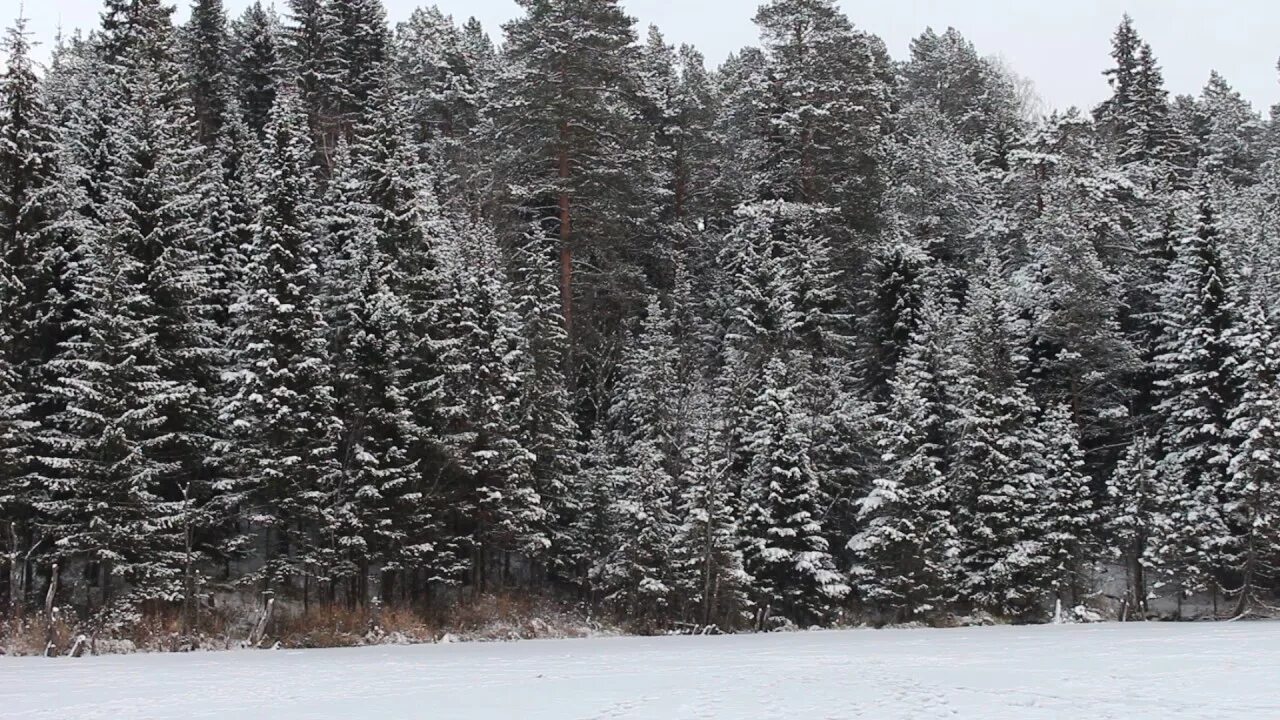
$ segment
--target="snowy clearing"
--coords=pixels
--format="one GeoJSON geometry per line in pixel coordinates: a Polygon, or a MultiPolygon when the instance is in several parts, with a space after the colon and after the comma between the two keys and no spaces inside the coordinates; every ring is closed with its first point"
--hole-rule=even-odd
{"type": "Polygon", "coordinates": [[[161,654],[49,660],[0,658],[0,713],[8,720],[32,718],[416,718],[550,720],[606,718],[846,719],[970,718],[981,720],[1052,718],[1181,719],[1280,718],[1280,622],[1254,623],[1148,624],[829,632],[717,637],[620,638],[293,651],[247,651],[183,655],[161,654]]]}

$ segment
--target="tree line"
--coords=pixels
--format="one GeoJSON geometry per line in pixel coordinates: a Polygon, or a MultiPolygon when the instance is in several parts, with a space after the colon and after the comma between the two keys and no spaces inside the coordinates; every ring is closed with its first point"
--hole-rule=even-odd
{"type": "Polygon", "coordinates": [[[768,0],[754,16],[761,40],[711,70],[694,47],[672,47],[654,27],[643,40],[617,0],[525,0],[496,45],[475,19],[461,24],[431,7],[390,28],[379,0],[289,0],[282,14],[256,3],[229,20],[219,0],[195,0],[185,25],[159,0],[106,0],[98,28],[57,39],[48,68],[37,69],[23,19],[8,30],[0,100],[0,599],[18,616],[51,597],[97,627],[128,625],[145,613],[179,608],[190,625],[219,594],[269,592],[304,604],[429,606],[496,589],[569,595],[651,631],[685,623],[733,628],[834,623],[842,617],[928,622],[978,610],[1014,620],[1045,619],[1053,605],[1118,604],[1140,617],[1153,599],[1210,596],[1235,615],[1266,607],[1276,590],[1280,513],[1280,292],[1280,105],[1265,120],[1215,72],[1199,96],[1168,96],[1155,55],[1126,16],[1113,37],[1109,98],[1095,109],[1040,113],[1023,80],[953,30],[923,32],[900,61],[828,0],[768,0]]]}

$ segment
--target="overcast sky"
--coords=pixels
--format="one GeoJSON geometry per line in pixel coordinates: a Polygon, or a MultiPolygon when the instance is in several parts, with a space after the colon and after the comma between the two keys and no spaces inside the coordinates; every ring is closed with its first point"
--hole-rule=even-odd
{"type": "MultiPolygon", "coordinates": [[[[1263,113],[1280,99],[1276,67],[1280,49],[1280,2],[1273,0],[861,0],[839,0],[855,24],[883,37],[895,59],[906,58],[910,39],[929,25],[940,31],[954,25],[983,53],[1003,56],[1016,71],[1032,80],[1049,107],[1081,106],[1088,109],[1105,97],[1108,88],[1100,72],[1107,66],[1110,35],[1125,11],[1133,16],[1140,35],[1151,44],[1164,68],[1168,88],[1174,93],[1197,93],[1215,68],[1263,113]]],[[[759,0],[623,0],[628,10],[642,25],[657,24],[672,43],[693,43],[715,64],[732,51],[757,40],[751,20],[759,0]]],[[[22,0],[37,40],[49,42],[59,24],[64,28],[97,26],[100,0],[22,0]]],[[[475,14],[498,40],[500,25],[519,11],[513,0],[438,0],[437,5],[460,20],[475,14]]],[[[420,0],[386,0],[391,21],[406,17],[420,0]]],[[[230,13],[236,14],[252,0],[224,0],[230,13]]],[[[0,0],[11,15],[16,13],[18,0],[0,0]]],[[[185,16],[189,0],[178,0],[180,16],[185,16]]]]}

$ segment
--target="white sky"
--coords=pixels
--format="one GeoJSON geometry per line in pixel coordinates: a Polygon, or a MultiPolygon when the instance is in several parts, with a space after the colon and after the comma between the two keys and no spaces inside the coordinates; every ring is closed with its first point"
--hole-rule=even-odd
{"type": "MultiPolygon", "coordinates": [[[[1105,97],[1108,89],[1100,71],[1107,67],[1110,35],[1126,10],[1133,16],[1140,35],[1151,44],[1164,69],[1168,88],[1174,93],[1197,93],[1214,68],[1262,112],[1280,100],[1276,66],[1280,50],[1280,1],[1263,0],[839,0],[855,24],[882,37],[897,60],[907,57],[909,40],[930,25],[939,31],[953,25],[975,44],[980,53],[1002,55],[1018,73],[1031,78],[1050,107],[1080,106],[1088,109],[1105,97]]],[[[734,49],[756,42],[752,20],[758,0],[624,0],[625,7],[644,25],[656,22],[672,43],[692,42],[716,64],[734,49]]],[[[97,25],[100,0],[0,0],[0,21],[7,25],[23,2],[35,38],[48,44],[58,26],[89,28],[97,25]]],[[[499,39],[499,25],[519,12],[514,0],[436,0],[440,8],[460,19],[474,14],[499,39]]],[[[397,22],[426,0],[386,0],[390,19],[397,22]]],[[[230,14],[236,14],[252,0],[224,0],[230,14]]],[[[180,16],[185,16],[188,0],[178,0],[180,16]]]]}

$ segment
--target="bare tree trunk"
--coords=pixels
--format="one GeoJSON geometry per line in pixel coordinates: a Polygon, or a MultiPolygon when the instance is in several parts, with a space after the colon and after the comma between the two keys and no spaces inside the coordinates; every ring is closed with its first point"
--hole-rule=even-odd
{"type": "Polygon", "coordinates": [[[1253,537],[1251,533],[1247,558],[1238,599],[1234,613],[1235,617],[1241,617],[1248,611],[1251,597],[1255,571],[1255,555],[1253,545],[1253,537]]]}
{"type": "Polygon", "coordinates": [[[371,564],[366,564],[365,579],[365,591],[364,602],[368,612],[369,631],[381,627],[381,611],[384,604],[384,595],[385,589],[382,585],[381,581],[385,576],[380,569],[372,569],[371,564]]]}
{"type": "Polygon", "coordinates": [[[687,170],[683,146],[677,152],[675,160],[676,167],[675,171],[674,204],[674,218],[678,221],[683,219],[687,192],[687,170]]]}
{"type": "Polygon", "coordinates": [[[273,614],[275,599],[272,593],[269,591],[264,593],[265,603],[263,611],[249,637],[249,646],[255,647],[261,642],[265,635],[273,614]]]}
{"type": "MultiPolygon", "coordinates": [[[[559,143],[557,163],[558,177],[561,183],[558,201],[560,253],[560,286],[562,310],[568,341],[566,359],[571,363],[573,352],[573,299],[572,286],[573,264],[571,197],[567,182],[571,176],[570,148],[571,130],[568,120],[561,120],[559,127],[559,143]]],[[[565,72],[561,70],[560,75],[562,84],[565,80],[565,72]]]]}
{"type": "Polygon", "coordinates": [[[9,595],[11,616],[15,619],[21,615],[26,602],[26,589],[30,551],[23,552],[24,534],[20,531],[18,522],[13,522],[9,524],[10,540],[9,595]]]}
{"type": "Polygon", "coordinates": [[[44,615],[46,626],[46,655],[50,655],[53,649],[54,629],[54,604],[59,582],[59,565],[55,562],[52,567],[49,585],[45,600],[44,615]]]}
{"type": "Polygon", "coordinates": [[[704,531],[704,562],[703,615],[702,619],[704,626],[711,624],[713,608],[713,592],[714,574],[712,551],[711,525],[708,521],[704,531]]]}
{"type": "MultiPolygon", "coordinates": [[[[1245,564],[1238,601],[1234,613],[1236,617],[1242,616],[1248,611],[1254,585],[1258,557],[1257,542],[1257,535],[1252,523],[1248,538],[1245,564]]],[[[1253,495],[1254,518],[1256,518],[1256,512],[1261,502],[1261,483],[1258,483],[1253,495]]]]}
{"type": "Polygon", "coordinates": [[[196,602],[196,592],[194,572],[193,529],[190,514],[190,483],[182,487],[184,506],[183,518],[184,530],[183,602],[183,620],[184,628],[187,633],[193,633],[198,621],[196,602]]]}
{"type": "Polygon", "coordinates": [[[1142,541],[1135,541],[1134,547],[1131,551],[1130,564],[1130,588],[1133,611],[1145,619],[1147,614],[1145,569],[1142,564],[1141,551],[1142,541]]]}

